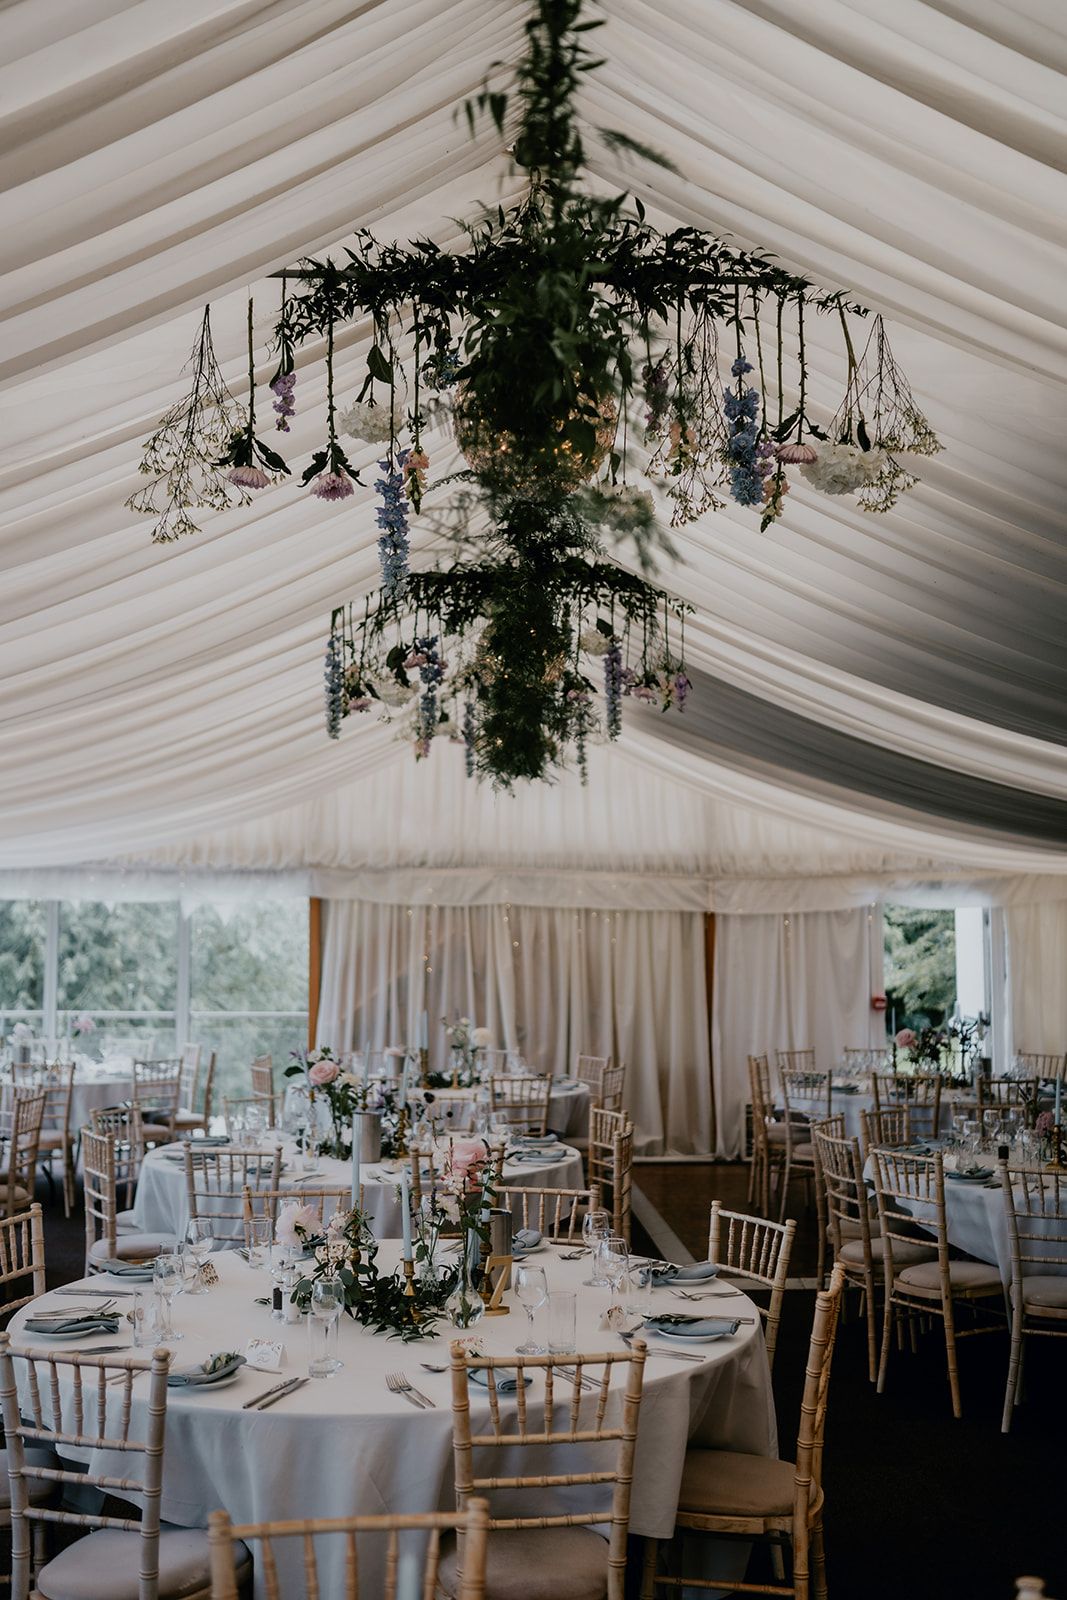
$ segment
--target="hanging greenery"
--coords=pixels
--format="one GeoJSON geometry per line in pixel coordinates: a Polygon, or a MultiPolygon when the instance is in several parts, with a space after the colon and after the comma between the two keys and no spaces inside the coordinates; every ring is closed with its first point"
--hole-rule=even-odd
{"type": "MultiPolygon", "coordinates": [[[[281,430],[292,414],[296,351],[311,340],[327,342],[328,442],[302,475],[321,499],[344,499],[361,480],[338,443],[338,430],[381,447],[376,480],[382,586],[360,609],[340,604],[333,613],[326,666],[328,730],[361,711],[399,715],[420,760],[442,733],[464,744],[468,771],[505,786],[575,760],[584,777],[588,742],[618,735],[625,696],[683,709],[689,689],[682,648],[683,607],[649,581],[654,552],[664,542],[650,485],[657,485],[676,527],[732,501],[755,510],[763,529],[783,515],[792,467],[824,493],[857,493],[865,510],[886,511],[916,479],[901,459],[941,448],[893,357],[879,317],[857,358],[849,321],[867,316],[862,305],[786,270],[761,251],[746,251],[692,228],[662,233],[649,224],[639,200],[590,195],[581,187],[589,139],[647,160],[658,158],[623,135],[583,127],[575,107],[580,84],[599,64],[587,42],[600,21],[583,17],[584,0],[537,0],[525,28],[525,50],[506,88],[493,79],[465,108],[471,128],[489,117],[529,181],[521,201],[467,225],[463,250],[449,253],[426,238],[401,246],[359,231],[342,262],[309,260],[285,274],[273,391],[281,430]],[[831,313],[842,333],[846,372],[842,406],[821,429],[810,415],[804,315],[831,313]],[[334,406],[334,329],[359,320],[375,330],[359,394],[334,406]],[[451,563],[420,572],[409,569],[409,512],[419,514],[424,497],[455,549],[451,563]],[[467,468],[433,485],[423,434],[448,415],[467,468]],[[608,551],[631,543],[643,575],[626,571],[608,551]]],[[[286,470],[254,437],[251,413],[234,466],[286,470]]]]}

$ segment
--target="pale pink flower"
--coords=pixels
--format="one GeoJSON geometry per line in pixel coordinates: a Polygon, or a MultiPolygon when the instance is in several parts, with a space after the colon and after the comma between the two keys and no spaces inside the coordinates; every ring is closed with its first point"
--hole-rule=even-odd
{"type": "Polygon", "coordinates": [[[911,1049],[917,1042],[917,1035],[913,1030],[905,1028],[898,1031],[895,1037],[895,1043],[899,1049],[911,1049]]]}
{"type": "Polygon", "coordinates": [[[275,1229],[276,1242],[285,1247],[292,1249],[301,1249],[305,1240],[302,1236],[316,1233],[319,1228],[319,1219],[315,1208],[308,1204],[300,1205],[294,1201],[286,1204],[279,1211],[275,1229]]]}
{"type": "Polygon", "coordinates": [[[811,464],[817,460],[817,450],[809,444],[794,442],[779,445],[777,449],[777,457],[783,464],[811,464]]]}
{"type": "Polygon", "coordinates": [[[350,712],[362,712],[368,710],[371,706],[373,702],[371,696],[359,696],[349,699],[348,708],[350,712]]]}
{"type": "Polygon", "coordinates": [[[488,1151],[483,1141],[475,1139],[456,1140],[452,1145],[447,1164],[448,1171],[460,1182],[469,1182],[477,1178],[488,1157],[488,1151]]]}
{"type": "Polygon", "coordinates": [[[315,478],[311,485],[311,493],[317,497],[330,501],[338,501],[353,495],[354,491],[352,482],[346,474],[326,472],[315,478]]]}
{"type": "Polygon", "coordinates": [[[321,1087],[329,1084],[337,1077],[340,1069],[338,1063],[328,1060],[322,1060],[310,1067],[308,1073],[309,1082],[316,1087],[321,1087]]]}
{"type": "Polygon", "coordinates": [[[259,467],[252,465],[234,467],[228,475],[229,481],[237,486],[248,489],[257,490],[269,486],[272,480],[268,474],[259,467]]]}

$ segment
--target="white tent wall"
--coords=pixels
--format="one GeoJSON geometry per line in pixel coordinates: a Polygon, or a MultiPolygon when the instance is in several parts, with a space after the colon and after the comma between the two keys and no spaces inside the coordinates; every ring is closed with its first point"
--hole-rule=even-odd
{"type": "Polygon", "coordinates": [[[703,917],[692,913],[581,910],[523,906],[407,906],[333,900],[324,906],[323,971],[317,1040],[343,1050],[365,1045],[377,1049],[412,1039],[422,1009],[430,1016],[431,1064],[440,1069],[447,1063],[442,1019],[466,1015],[490,1029],[497,1044],[517,1049],[538,1069],[563,1073],[572,1068],[577,1052],[604,1055],[629,1064],[626,1103],[638,1130],[638,1148],[645,1154],[699,1154],[712,1149],[712,1113],[703,917]]]}
{"type": "Polygon", "coordinates": [[[1004,911],[1007,934],[1013,1046],[1018,1051],[1067,1054],[1067,901],[1012,905],[1004,911]]]}

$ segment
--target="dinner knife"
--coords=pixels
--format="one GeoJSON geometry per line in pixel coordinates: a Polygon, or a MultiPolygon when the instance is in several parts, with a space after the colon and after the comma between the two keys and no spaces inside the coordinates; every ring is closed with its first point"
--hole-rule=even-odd
{"type": "Polygon", "coordinates": [[[310,1380],[304,1376],[292,1381],[282,1389],[263,1399],[256,1409],[262,1410],[266,1409],[290,1393],[295,1392],[306,1384],[310,1380]]]}
{"type": "Polygon", "coordinates": [[[286,1380],[243,1404],[242,1409],[248,1409],[258,1407],[262,1401],[278,1394],[301,1380],[294,1378],[286,1380]]]}

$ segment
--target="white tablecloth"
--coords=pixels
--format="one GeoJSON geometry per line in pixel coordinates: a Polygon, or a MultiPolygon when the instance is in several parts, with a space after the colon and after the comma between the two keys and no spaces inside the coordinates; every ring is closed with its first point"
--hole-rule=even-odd
{"type": "MultiPolygon", "coordinates": [[[[835,1086],[832,1093],[831,1109],[833,1114],[844,1113],[846,1137],[862,1138],[861,1111],[874,1111],[875,1101],[871,1092],[844,1090],[835,1086]]],[[[824,1095],[816,1097],[790,1095],[790,1105],[814,1121],[826,1116],[824,1095]]],[[[973,1097],[957,1095],[955,1090],[942,1094],[940,1110],[940,1127],[942,1132],[950,1127],[953,1111],[962,1104],[973,1104],[973,1097]]],[[[889,1105],[907,1104],[906,1101],[890,1101],[889,1105]]]]}
{"type": "MultiPolygon", "coordinates": [[[[133,1222],[139,1232],[183,1235],[189,1219],[184,1163],[172,1148],[150,1152],[143,1162],[133,1209],[133,1222]]],[[[364,1164],[361,1174],[364,1204],[376,1238],[399,1238],[402,1229],[398,1194],[399,1167],[364,1164]]],[[[503,1180],[510,1187],[581,1188],[583,1183],[581,1154],[571,1146],[562,1146],[565,1158],[550,1164],[504,1163],[503,1180]]],[[[284,1168],[280,1181],[281,1188],[350,1188],[351,1164],[331,1158],[318,1159],[314,1173],[304,1174],[302,1158],[291,1139],[282,1142],[284,1168]]],[[[239,1224],[234,1224],[233,1233],[239,1233],[239,1224]]]]}
{"type": "Polygon", "coordinates": [[[75,1138],[81,1129],[90,1124],[90,1113],[94,1109],[121,1104],[131,1099],[133,1092],[132,1067],[114,1066],[102,1064],[98,1067],[76,1067],[73,1085],[70,1118],[70,1127],[75,1138]]]}
{"type": "MultiPolygon", "coordinates": [[[[210,1511],[223,1506],[236,1522],[453,1508],[450,1375],[423,1372],[420,1361],[446,1364],[453,1329],[444,1323],[438,1339],[408,1346],[384,1336],[370,1334],[343,1317],[338,1348],[345,1368],[332,1379],[313,1381],[265,1412],[243,1411],[242,1404],[281,1379],[247,1370],[227,1389],[169,1390],[162,1502],[162,1518],[184,1526],[204,1526],[210,1511]],[[435,1402],[438,1409],[422,1413],[386,1388],[385,1374],[399,1369],[435,1402]]],[[[752,1303],[745,1297],[722,1302],[731,1315],[755,1317],[733,1337],[695,1348],[706,1356],[701,1364],[657,1359],[652,1338],[637,1445],[631,1521],[633,1532],[666,1539],[672,1532],[686,1441],[770,1456],[777,1451],[774,1409],[762,1331],[752,1303]]],[[[206,1296],[176,1298],[173,1319],[185,1337],[176,1348],[175,1365],[185,1366],[223,1349],[242,1349],[252,1335],[285,1338],[282,1377],[307,1372],[306,1329],[277,1323],[255,1299],[268,1291],[270,1278],[230,1252],[213,1256],[222,1282],[206,1296]]],[[[621,1348],[616,1336],[598,1330],[607,1292],[581,1287],[589,1263],[564,1261],[548,1246],[539,1256],[549,1272],[550,1287],[578,1290],[578,1348],[586,1353],[621,1348]]],[[[522,1451],[522,1471],[580,1472],[604,1467],[608,1446],[522,1451]]],[[[515,1304],[509,1316],[483,1319],[476,1329],[489,1353],[510,1353],[526,1336],[526,1314],[515,1304]]],[[[565,1508],[609,1506],[610,1486],[568,1490],[565,1508]]],[[[300,1590],[294,1575],[301,1551],[277,1546],[284,1592],[300,1590]]],[[[324,1563],[323,1597],[341,1593],[341,1551],[335,1548],[335,1564],[324,1563]]],[[[144,1429],[147,1384],[135,1382],[133,1427],[144,1429]]],[[[380,1592],[381,1583],[369,1543],[363,1579],[369,1595],[380,1592]]],[[[514,1471],[519,1457],[505,1451],[494,1465],[501,1476],[514,1471]]],[[[27,1312],[19,1312],[10,1326],[13,1341],[21,1345],[20,1327],[27,1312]]],[[[474,1416],[488,1412],[488,1403],[471,1391],[474,1416]]],[[[397,1245],[386,1245],[378,1267],[397,1259],[397,1245]]],[[[676,1307],[667,1290],[656,1290],[656,1306],[676,1307]]],[[[548,1509],[525,1493],[525,1510],[548,1509]]],[[[535,1376],[530,1403],[544,1389],[535,1376]]],[[[46,1296],[52,1306],[73,1303],[46,1296]]],[[[110,1404],[120,1405],[121,1385],[110,1404]]]]}

